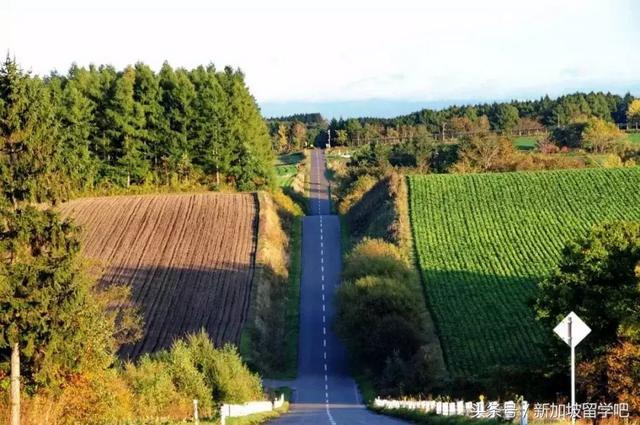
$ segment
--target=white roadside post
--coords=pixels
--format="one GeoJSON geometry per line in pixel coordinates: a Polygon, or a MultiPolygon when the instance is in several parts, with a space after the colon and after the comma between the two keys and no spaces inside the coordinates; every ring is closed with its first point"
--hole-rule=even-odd
{"type": "Polygon", "coordinates": [[[196,399],[193,400],[194,418],[194,423],[197,425],[199,425],[199,421],[198,404],[198,400],[196,399]]]}
{"type": "Polygon", "coordinates": [[[554,332],[566,343],[570,346],[571,354],[571,408],[572,424],[575,425],[575,386],[575,347],[592,331],[574,312],[570,312],[554,329],[554,332]]]}

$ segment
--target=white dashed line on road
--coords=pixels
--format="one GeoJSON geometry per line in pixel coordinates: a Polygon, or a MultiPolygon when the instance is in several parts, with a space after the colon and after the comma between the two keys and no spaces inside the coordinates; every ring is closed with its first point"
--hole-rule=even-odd
{"type": "MultiPolygon", "coordinates": [[[[317,199],[317,210],[319,217],[320,239],[321,284],[322,314],[323,347],[324,347],[323,354],[324,360],[323,364],[325,385],[325,396],[326,412],[330,425],[337,425],[330,411],[328,383],[328,379],[327,344],[326,314],[325,292],[324,247],[323,222],[323,217],[321,213],[321,208],[323,199],[317,199]]],[[[321,170],[325,163],[322,155],[320,151],[316,150],[313,154],[314,161],[313,162],[316,168],[315,176],[316,178],[316,183],[320,188],[320,196],[323,197],[326,189],[326,185],[321,176],[321,170]]]]}

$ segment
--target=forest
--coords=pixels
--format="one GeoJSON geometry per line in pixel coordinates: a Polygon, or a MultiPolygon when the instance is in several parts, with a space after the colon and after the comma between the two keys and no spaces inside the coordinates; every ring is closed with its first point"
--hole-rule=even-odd
{"type": "Polygon", "coordinates": [[[213,65],[201,66],[191,70],[172,68],[166,61],[157,73],[141,62],[119,71],[108,65],[81,67],[75,65],[64,75],[53,73],[42,78],[23,71],[13,59],[8,57],[0,69],[0,133],[2,137],[0,175],[4,195],[10,200],[25,199],[38,202],[49,199],[56,201],[87,193],[102,192],[133,186],[166,186],[203,185],[210,188],[228,186],[243,190],[267,187],[273,183],[273,159],[267,129],[255,100],[249,92],[242,72],[228,67],[219,72],[213,65]],[[8,193],[8,188],[14,188],[15,193],[8,193]]]}
{"type": "Polygon", "coordinates": [[[609,93],[591,92],[569,94],[553,99],[548,96],[535,100],[485,103],[473,105],[455,105],[439,110],[425,109],[406,115],[390,118],[361,117],[344,119],[340,118],[328,120],[317,113],[298,114],[268,119],[269,131],[274,148],[279,151],[288,151],[315,144],[323,146],[328,142],[326,131],[331,133],[331,146],[360,146],[372,142],[401,143],[417,139],[422,141],[433,139],[453,140],[460,137],[495,133],[512,136],[525,135],[535,135],[548,132],[575,131],[572,127],[593,119],[636,129],[640,124],[640,102],[629,93],[623,96],[609,93]]]}
{"type": "Polygon", "coordinates": [[[640,121],[640,112],[629,109],[635,99],[630,93],[623,96],[607,93],[598,93],[591,92],[569,94],[553,99],[547,96],[534,100],[486,103],[474,105],[453,106],[440,110],[425,109],[403,116],[388,119],[372,118],[332,119],[327,128],[335,135],[333,145],[360,145],[376,140],[403,141],[415,137],[427,137],[450,138],[462,135],[471,135],[484,132],[497,132],[501,134],[514,135],[550,131],[592,118],[623,125],[637,125],[640,121]]]}

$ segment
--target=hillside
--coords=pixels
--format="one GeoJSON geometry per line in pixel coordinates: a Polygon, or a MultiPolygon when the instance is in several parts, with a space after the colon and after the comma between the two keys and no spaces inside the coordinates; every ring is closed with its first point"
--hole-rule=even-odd
{"type": "Polygon", "coordinates": [[[135,345],[122,347],[121,354],[127,358],[168,347],[175,338],[204,328],[219,346],[223,342],[238,342],[241,329],[247,317],[256,248],[257,206],[255,195],[239,194],[202,193],[185,195],[125,196],[81,199],[64,204],[61,209],[63,215],[72,217],[83,227],[84,241],[84,254],[91,259],[97,260],[104,269],[101,284],[131,284],[133,298],[140,305],[145,324],[144,337],[135,345]]]}
{"type": "Polygon", "coordinates": [[[408,177],[410,196],[410,214],[417,256],[432,312],[438,328],[449,369],[453,375],[478,374],[498,365],[536,365],[543,359],[538,344],[548,337],[534,320],[534,314],[527,304],[528,299],[535,293],[537,282],[548,274],[558,261],[564,243],[587,230],[593,224],[608,220],[623,219],[640,220],[640,168],[598,169],[486,174],[412,176],[408,177]]]}

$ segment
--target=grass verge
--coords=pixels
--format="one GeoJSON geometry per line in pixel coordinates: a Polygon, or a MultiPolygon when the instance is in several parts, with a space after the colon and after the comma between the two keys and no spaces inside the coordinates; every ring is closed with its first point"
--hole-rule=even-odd
{"type": "Polygon", "coordinates": [[[280,374],[276,374],[275,379],[295,379],[297,375],[298,345],[299,333],[300,299],[301,261],[302,217],[296,217],[291,227],[290,238],[290,257],[289,284],[287,297],[286,330],[285,344],[286,342],[285,355],[287,359],[285,368],[280,374]]]}
{"type": "Polygon", "coordinates": [[[243,330],[240,342],[240,352],[252,369],[260,372],[262,376],[275,379],[290,379],[295,377],[297,369],[297,351],[299,300],[301,225],[302,210],[295,202],[280,191],[269,193],[260,192],[256,195],[259,203],[258,246],[256,257],[256,269],[252,285],[251,302],[247,324],[243,330]]]}
{"type": "Polygon", "coordinates": [[[496,425],[502,423],[504,423],[497,420],[489,419],[478,419],[461,416],[444,416],[433,413],[427,413],[415,410],[403,409],[386,409],[370,407],[371,410],[377,413],[402,419],[418,424],[435,425],[496,425]]]}
{"type": "MultiPolygon", "coordinates": [[[[288,402],[284,402],[286,403],[279,409],[273,411],[256,414],[243,417],[229,418],[226,419],[226,425],[254,425],[263,423],[276,418],[287,412],[289,408],[288,402]]],[[[219,420],[218,422],[211,422],[219,425],[219,420]]],[[[202,421],[201,424],[205,424],[202,421]]]]}

